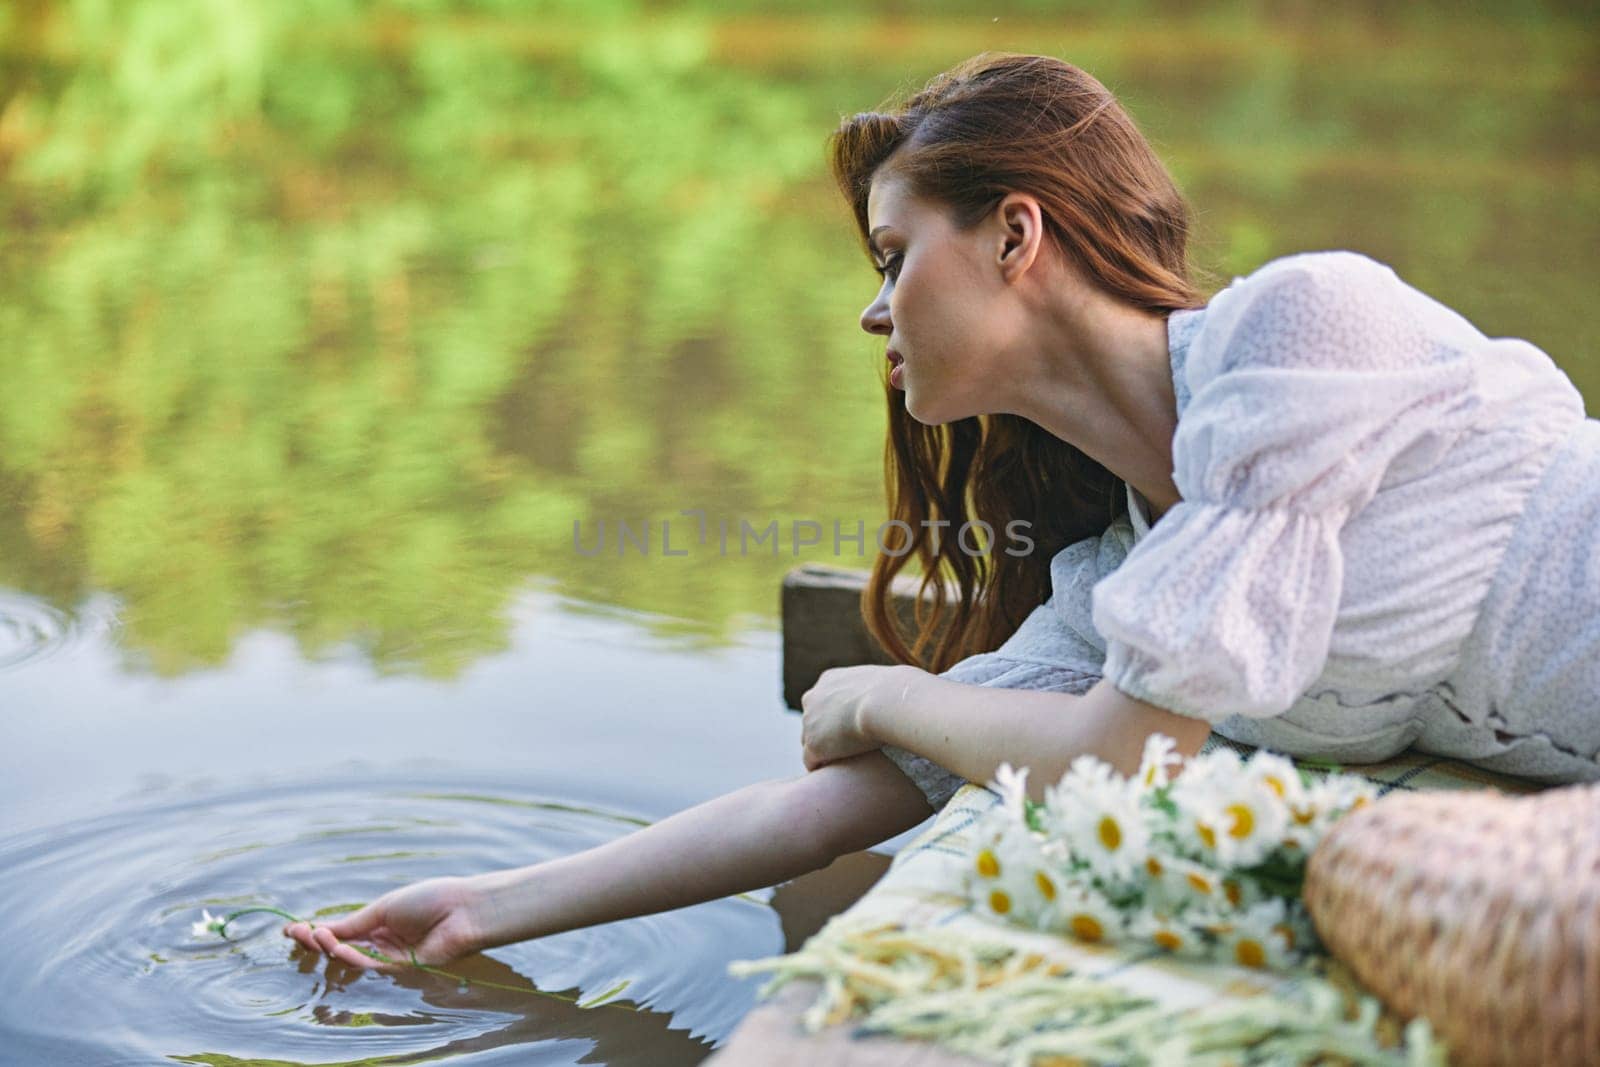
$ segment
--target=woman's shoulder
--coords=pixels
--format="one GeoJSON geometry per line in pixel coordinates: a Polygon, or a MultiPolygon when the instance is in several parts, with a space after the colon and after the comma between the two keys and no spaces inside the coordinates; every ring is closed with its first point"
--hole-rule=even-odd
{"type": "Polygon", "coordinates": [[[1349,250],[1322,250],[1289,254],[1268,261],[1246,275],[1236,277],[1214,297],[1211,307],[1255,304],[1265,301],[1308,303],[1319,301],[1327,303],[1378,295],[1404,285],[1392,267],[1363,253],[1349,250]]]}
{"type": "Polygon", "coordinates": [[[1409,369],[1436,363],[1481,336],[1468,322],[1404,282],[1391,267],[1365,254],[1347,250],[1327,250],[1292,254],[1274,259],[1234,281],[1211,299],[1189,355],[1189,385],[1192,389],[1229,371],[1243,369],[1333,371],[1380,371],[1409,369]]]}
{"type": "Polygon", "coordinates": [[[1386,284],[1397,277],[1391,266],[1363,253],[1346,249],[1298,252],[1278,257],[1266,262],[1247,275],[1235,278],[1230,288],[1237,286],[1260,288],[1290,277],[1313,279],[1327,285],[1386,284]]]}

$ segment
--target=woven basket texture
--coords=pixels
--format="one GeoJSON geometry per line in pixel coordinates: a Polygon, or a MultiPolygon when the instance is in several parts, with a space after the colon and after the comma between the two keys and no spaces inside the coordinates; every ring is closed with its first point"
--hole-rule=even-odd
{"type": "Polygon", "coordinates": [[[1600,784],[1557,787],[1526,796],[1510,796],[1495,789],[1388,794],[1340,819],[1308,859],[1304,900],[1317,930],[1330,952],[1391,1009],[1407,1019],[1421,1014],[1450,1045],[1452,1065],[1600,1065],[1600,784]]]}

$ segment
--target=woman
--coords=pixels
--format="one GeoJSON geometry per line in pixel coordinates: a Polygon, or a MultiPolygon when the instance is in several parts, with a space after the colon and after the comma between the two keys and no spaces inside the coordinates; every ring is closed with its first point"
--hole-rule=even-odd
{"type": "Polygon", "coordinates": [[[828,670],[804,699],[804,776],[750,786],[590,851],[521,869],[417,882],[318,929],[294,923],[284,933],[356,966],[377,965],[344,939],[364,940],[391,956],[435,964],[477,949],[772,885],[903,832],[941,806],[963,779],[988,782],[1001,761],[1031,766],[1034,796],[1085,752],[1131,773],[1151,732],[1169,734],[1189,756],[1211,732],[1292,753],[1362,763],[1413,747],[1556,783],[1600,778],[1600,433],[1570,381],[1532,344],[1486,336],[1370,258],[1344,251],[1276,259],[1204,303],[1188,278],[1186,205],[1148,144],[1105,87],[1079,69],[1044,56],[982,55],[940,76],[893,113],[848,118],[832,139],[833,167],[883,281],[861,324],[888,343],[890,512],[909,526],[924,573],[953,577],[957,602],[937,601],[908,646],[887,606],[887,588],[909,553],[880,556],[864,602],[869,625],[902,664],[828,670]],[[1032,553],[976,555],[946,532],[969,520],[1031,523],[1032,553]]]}

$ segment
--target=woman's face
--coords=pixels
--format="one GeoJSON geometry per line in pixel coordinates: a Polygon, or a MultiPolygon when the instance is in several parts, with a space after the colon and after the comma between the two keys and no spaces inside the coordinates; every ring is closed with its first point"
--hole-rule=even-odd
{"type": "Polygon", "coordinates": [[[983,223],[969,231],[958,230],[943,205],[910,194],[903,179],[887,174],[873,180],[868,201],[869,237],[883,281],[875,299],[860,315],[863,330],[885,336],[892,366],[890,382],[905,391],[907,412],[921,423],[935,425],[997,410],[998,346],[1010,324],[999,320],[1001,283],[997,271],[986,269],[994,254],[995,235],[983,223]]]}

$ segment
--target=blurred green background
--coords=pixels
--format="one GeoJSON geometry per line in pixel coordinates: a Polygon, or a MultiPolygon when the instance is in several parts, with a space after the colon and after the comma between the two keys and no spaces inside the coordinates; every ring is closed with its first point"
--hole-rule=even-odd
{"type": "Polygon", "coordinates": [[[380,670],[448,677],[507,642],[507,606],[532,582],[597,607],[648,611],[672,639],[711,648],[743,628],[773,625],[782,571],[807,558],[867,566],[852,543],[833,553],[831,524],[882,521],[883,357],[855,320],[877,285],[824,170],[823,141],[838,120],[985,48],[1050,53],[1085,67],[1121,97],[1191,198],[1207,292],[1281,254],[1329,247],[1366,251],[1491,334],[1525,337],[1552,354],[1596,406],[1599,395],[1600,49],[1588,4],[1040,3],[802,4],[336,0],[12,0],[0,23],[0,586],[70,612],[98,591],[118,598],[127,668],[170,676],[223,662],[242,633],[265,627],[293,634],[307,657],[353,641],[380,670]],[[719,554],[715,524],[822,522],[820,546],[719,554]],[[649,555],[576,552],[572,524],[650,523],[649,555]],[[702,547],[686,508],[704,508],[714,534],[702,547]],[[661,554],[665,521],[687,557],[661,554]]]}

